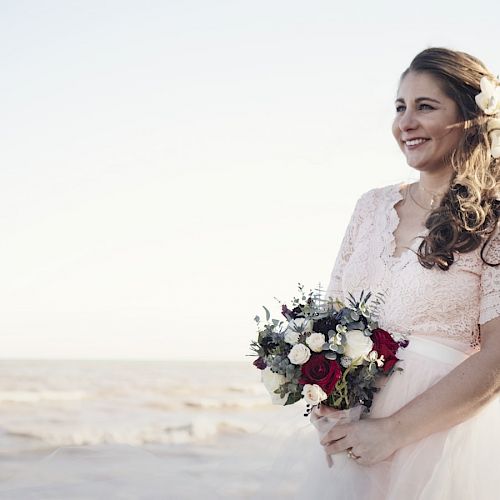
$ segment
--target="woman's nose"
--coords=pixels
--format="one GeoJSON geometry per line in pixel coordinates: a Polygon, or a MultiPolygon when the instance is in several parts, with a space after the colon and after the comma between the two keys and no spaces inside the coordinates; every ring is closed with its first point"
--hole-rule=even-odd
{"type": "Polygon", "coordinates": [[[415,115],[412,111],[407,109],[400,118],[399,123],[399,128],[403,131],[415,129],[418,125],[415,115]]]}

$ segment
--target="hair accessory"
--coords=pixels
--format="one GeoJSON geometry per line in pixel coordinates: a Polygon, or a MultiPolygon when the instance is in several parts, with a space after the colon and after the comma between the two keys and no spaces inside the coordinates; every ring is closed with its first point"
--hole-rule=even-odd
{"type": "Polygon", "coordinates": [[[475,99],[478,106],[483,110],[485,114],[490,115],[495,115],[500,112],[500,86],[488,79],[487,77],[483,76],[480,81],[481,94],[476,95],[475,99]]]}
{"type": "Polygon", "coordinates": [[[483,112],[488,115],[487,130],[490,138],[491,156],[496,159],[500,158],[500,86],[490,80],[485,76],[483,76],[480,81],[481,93],[475,96],[476,103],[483,112]]]}
{"type": "Polygon", "coordinates": [[[491,154],[493,158],[500,158],[500,118],[495,118],[491,117],[488,121],[487,129],[490,137],[491,145],[491,154]]]}

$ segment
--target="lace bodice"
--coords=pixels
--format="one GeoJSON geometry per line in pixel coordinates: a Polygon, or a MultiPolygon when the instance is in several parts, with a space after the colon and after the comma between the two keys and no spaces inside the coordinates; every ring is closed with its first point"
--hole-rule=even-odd
{"type": "MultiPolygon", "coordinates": [[[[331,297],[345,299],[350,292],[357,298],[362,290],[384,294],[384,300],[379,309],[379,326],[393,333],[401,333],[434,337],[438,341],[455,344],[466,351],[478,350],[480,343],[480,325],[500,315],[500,266],[492,267],[485,264],[480,257],[480,247],[474,251],[466,254],[455,253],[455,261],[447,272],[438,268],[426,269],[419,263],[415,252],[422,239],[416,238],[410,248],[397,257],[393,256],[396,245],[394,233],[400,221],[395,206],[403,197],[401,184],[370,190],[358,200],[339,251],[327,291],[331,297]]],[[[489,262],[500,263],[500,235],[497,227],[495,234],[485,250],[485,257],[489,262]]]]}

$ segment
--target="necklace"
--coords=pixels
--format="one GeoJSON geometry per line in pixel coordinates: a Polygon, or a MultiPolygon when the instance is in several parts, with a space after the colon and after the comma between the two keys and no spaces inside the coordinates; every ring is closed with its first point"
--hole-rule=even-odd
{"type": "MultiPolygon", "coordinates": [[[[431,211],[434,207],[436,202],[440,196],[444,195],[447,191],[448,190],[442,191],[438,191],[434,192],[427,189],[422,185],[419,182],[418,186],[421,190],[431,195],[432,197],[430,203],[430,209],[431,211]]],[[[414,201],[418,204],[412,195],[413,202],[414,201]]]]}
{"type": "Polygon", "coordinates": [[[413,195],[411,191],[411,186],[413,185],[409,185],[407,189],[411,199],[412,199],[415,204],[424,210],[428,212],[432,210],[433,206],[433,204],[431,201],[431,207],[430,209],[421,205],[421,204],[417,202],[413,195]]]}

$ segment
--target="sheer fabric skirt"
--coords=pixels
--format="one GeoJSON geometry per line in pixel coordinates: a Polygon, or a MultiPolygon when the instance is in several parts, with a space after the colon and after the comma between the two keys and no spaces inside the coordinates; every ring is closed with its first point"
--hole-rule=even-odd
{"type": "MultiPolygon", "coordinates": [[[[485,406],[474,417],[445,431],[437,433],[399,450],[389,460],[370,466],[363,466],[348,458],[345,453],[333,455],[334,465],[330,469],[327,465],[324,453],[315,430],[311,426],[292,442],[282,456],[270,477],[278,478],[275,485],[281,482],[281,491],[273,491],[273,487],[263,491],[261,497],[269,498],[287,494],[289,498],[303,499],[310,498],[348,500],[497,500],[500,496],[500,473],[498,467],[500,460],[500,399],[496,398],[485,406]]],[[[400,349],[401,366],[405,370],[393,374],[375,398],[369,418],[389,416],[438,381],[468,357],[465,353],[422,337],[414,337],[407,349],[400,349]]]]}

